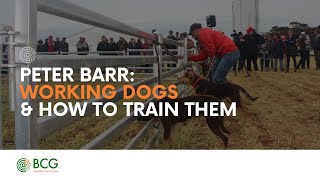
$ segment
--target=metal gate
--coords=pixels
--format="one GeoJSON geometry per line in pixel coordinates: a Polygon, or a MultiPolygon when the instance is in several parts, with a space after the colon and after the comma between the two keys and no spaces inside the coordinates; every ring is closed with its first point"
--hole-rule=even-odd
{"type": "MultiPolygon", "coordinates": [[[[14,31],[3,31],[1,35],[9,35],[8,65],[0,65],[9,69],[9,105],[10,111],[15,112],[15,139],[16,149],[38,149],[39,140],[80,120],[81,116],[72,117],[69,113],[63,117],[52,116],[38,117],[37,112],[34,110],[29,117],[21,116],[21,106],[22,102],[28,102],[30,106],[36,107],[37,101],[30,98],[26,100],[23,99],[20,91],[17,87],[22,84],[25,88],[28,85],[36,85],[29,78],[23,82],[21,80],[21,67],[70,67],[74,69],[78,69],[82,67],[96,68],[97,67],[123,67],[132,65],[149,64],[153,64],[153,77],[144,79],[132,84],[136,89],[139,85],[161,84],[162,80],[175,74],[181,75],[184,69],[181,65],[187,61],[187,40],[180,42],[164,38],[160,35],[156,35],[159,43],[174,45],[179,47],[179,55],[176,56],[180,61],[175,69],[167,71],[162,71],[162,63],[172,61],[171,57],[159,53],[159,60],[155,55],[147,56],[67,56],[61,56],[39,55],[35,61],[30,64],[26,64],[21,61],[19,57],[19,53],[22,48],[27,46],[36,49],[37,35],[37,13],[38,11],[101,28],[114,31],[154,42],[155,35],[144,32],[138,29],[92,11],[64,0],[15,0],[15,24],[14,31]]],[[[132,123],[138,118],[132,116],[125,117],[87,144],[81,149],[96,149],[101,148],[116,137],[132,123]]],[[[138,143],[143,139],[147,131],[156,123],[152,120],[137,134],[124,149],[132,149],[136,148],[138,143]]],[[[160,129],[156,128],[153,135],[145,146],[145,148],[150,148],[158,141],[160,129]]],[[[101,97],[101,98],[88,100],[88,106],[86,112],[89,113],[95,112],[91,102],[101,102],[105,103],[109,101],[101,97]]],[[[117,95],[111,102],[117,102],[123,99],[123,88],[117,89],[117,95]]],[[[180,95],[186,94],[186,89],[177,82],[179,86],[180,95]]],[[[159,44],[154,44],[159,52],[162,52],[162,48],[159,44]]],[[[155,99],[149,99],[146,103],[153,101],[155,99]]],[[[1,125],[0,127],[0,134],[2,139],[1,125]]],[[[0,141],[0,149],[2,145],[2,141],[0,141]]],[[[0,126],[2,120],[0,115],[0,126]]]]}

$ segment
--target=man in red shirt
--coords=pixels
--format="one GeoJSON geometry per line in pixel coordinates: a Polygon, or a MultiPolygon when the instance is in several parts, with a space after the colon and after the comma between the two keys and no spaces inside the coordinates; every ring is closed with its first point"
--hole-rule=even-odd
{"type": "Polygon", "coordinates": [[[209,57],[211,59],[215,58],[212,67],[209,72],[209,77],[210,81],[217,83],[223,83],[227,82],[226,77],[229,72],[233,66],[240,57],[239,51],[237,47],[233,41],[222,33],[217,31],[212,30],[208,28],[202,28],[200,24],[196,23],[191,25],[189,35],[192,35],[193,38],[197,40],[201,48],[199,55],[192,55],[188,57],[188,60],[196,62],[205,60],[209,57]]]}

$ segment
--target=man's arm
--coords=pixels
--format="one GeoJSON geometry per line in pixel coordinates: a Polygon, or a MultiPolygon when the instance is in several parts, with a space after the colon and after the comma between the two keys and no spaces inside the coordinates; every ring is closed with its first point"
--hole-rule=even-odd
{"type": "Polygon", "coordinates": [[[201,49],[200,53],[197,55],[192,55],[188,57],[188,60],[196,62],[201,61],[205,61],[203,60],[207,59],[208,56],[206,52],[204,51],[206,50],[201,49]]]}
{"type": "Polygon", "coordinates": [[[199,55],[190,56],[189,59],[189,60],[194,61],[203,61],[207,59],[208,57],[213,58],[215,55],[216,47],[214,41],[210,36],[209,33],[201,33],[203,34],[199,34],[199,43],[201,46],[202,47],[199,55]]]}

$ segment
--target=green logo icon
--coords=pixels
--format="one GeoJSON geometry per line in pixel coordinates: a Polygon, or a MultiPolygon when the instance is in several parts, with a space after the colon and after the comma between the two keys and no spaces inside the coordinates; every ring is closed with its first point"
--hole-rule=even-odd
{"type": "Polygon", "coordinates": [[[22,158],[18,160],[17,163],[17,169],[21,172],[27,172],[30,168],[30,162],[29,160],[25,158],[22,158]]]}

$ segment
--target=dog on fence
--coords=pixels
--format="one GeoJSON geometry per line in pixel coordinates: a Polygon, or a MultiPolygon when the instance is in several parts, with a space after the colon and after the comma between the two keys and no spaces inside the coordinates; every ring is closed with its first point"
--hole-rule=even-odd
{"type": "Polygon", "coordinates": [[[242,105],[240,96],[240,92],[244,93],[249,100],[254,102],[255,101],[260,97],[253,97],[242,87],[238,85],[231,83],[217,84],[202,78],[195,73],[194,70],[187,70],[183,77],[179,78],[180,83],[190,85],[192,85],[195,90],[196,90],[196,94],[205,95],[210,95],[216,97],[221,100],[225,98],[230,98],[231,101],[237,103],[237,107],[247,113],[248,112],[247,108],[242,105]]]}
{"type": "MultiPolygon", "coordinates": [[[[159,102],[167,102],[173,107],[174,107],[174,103],[178,102],[178,108],[179,116],[174,116],[172,113],[165,117],[146,116],[142,116],[138,118],[138,121],[148,121],[154,118],[162,123],[164,131],[164,139],[167,141],[172,138],[172,134],[175,134],[175,132],[171,132],[176,129],[174,128],[177,123],[183,123],[192,118],[195,117],[195,109],[193,109],[191,113],[192,116],[188,116],[188,107],[184,105],[184,102],[199,102],[200,107],[202,107],[205,102],[211,103],[209,102],[221,102],[220,100],[212,96],[206,96],[200,95],[202,96],[191,96],[183,98],[173,99],[174,100],[167,98],[167,97],[155,103],[155,107],[159,110],[159,102]]],[[[224,123],[224,117],[220,116],[215,117],[207,116],[205,118],[203,113],[199,115],[204,117],[209,128],[212,132],[214,134],[220,138],[223,142],[224,143],[224,147],[227,148],[228,142],[228,137],[223,133],[229,134],[230,136],[230,132],[225,128],[224,123]]]]}

